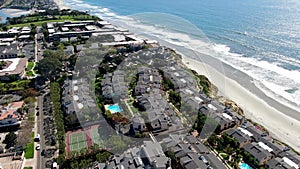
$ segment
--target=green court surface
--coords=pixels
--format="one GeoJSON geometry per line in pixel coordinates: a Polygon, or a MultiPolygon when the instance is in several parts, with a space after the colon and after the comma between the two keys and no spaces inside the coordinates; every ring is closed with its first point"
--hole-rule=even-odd
{"type": "Polygon", "coordinates": [[[74,133],[70,134],[70,150],[73,151],[79,151],[84,148],[87,148],[86,137],[85,132],[77,132],[79,133],[74,133]]]}
{"type": "Polygon", "coordinates": [[[91,129],[90,132],[91,137],[94,145],[95,144],[96,144],[100,146],[102,143],[102,141],[98,132],[98,130],[96,127],[95,129],[91,129]]]}

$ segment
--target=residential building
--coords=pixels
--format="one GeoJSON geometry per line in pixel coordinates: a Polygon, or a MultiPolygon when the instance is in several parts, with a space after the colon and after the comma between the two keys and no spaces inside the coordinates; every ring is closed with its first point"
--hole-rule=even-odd
{"type": "Polygon", "coordinates": [[[253,134],[253,136],[252,136],[255,141],[257,142],[261,141],[262,138],[267,136],[267,133],[263,131],[257,127],[252,125],[248,125],[250,126],[247,126],[247,130],[253,134]]]}
{"type": "Polygon", "coordinates": [[[94,99],[92,97],[90,93],[89,85],[87,81],[87,79],[81,78],[79,79],[69,80],[65,80],[65,82],[63,86],[62,99],[62,106],[65,113],[66,122],[67,126],[71,126],[76,127],[76,125],[82,125],[80,126],[89,125],[87,124],[93,122],[98,119],[97,118],[99,114],[99,111],[94,99]],[[80,120],[81,124],[78,124],[80,120]]]}
{"type": "Polygon", "coordinates": [[[179,128],[181,125],[180,121],[176,115],[175,111],[173,109],[165,99],[159,94],[153,94],[149,93],[151,94],[144,94],[140,96],[137,96],[137,100],[140,108],[146,111],[147,119],[146,124],[149,124],[149,130],[153,131],[154,132],[158,132],[162,131],[167,130],[172,126],[176,126],[179,128]]]}
{"type": "Polygon", "coordinates": [[[131,120],[132,124],[132,127],[135,133],[139,132],[143,132],[147,130],[146,126],[145,121],[141,116],[139,113],[136,113],[131,120]]]}
{"type": "Polygon", "coordinates": [[[270,160],[271,161],[266,162],[265,167],[268,169],[299,169],[299,166],[287,158],[281,158],[277,157],[270,160]]]}
{"type": "Polygon", "coordinates": [[[236,139],[239,145],[239,148],[241,148],[247,144],[251,142],[251,137],[249,135],[245,134],[240,130],[236,129],[228,129],[230,130],[226,131],[227,134],[232,137],[236,139]]]}
{"type": "Polygon", "coordinates": [[[25,70],[27,65],[28,60],[25,58],[16,58],[12,59],[3,59],[0,61],[5,61],[8,65],[9,66],[1,70],[0,71],[0,80],[6,81],[11,80],[16,80],[21,79],[23,78],[25,74],[25,70]]]}
{"type": "Polygon", "coordinates": [[[170,79],[174,85],[175,90],[179,90],[185,88],[192,88],[193,90],[197,90],[197,87],[196,82],[194,78],[191,73],[187,72],[184,68],[178,65],[174,65],[176,66],[166,67],[163,68],[164,74],[164,76],[170,79]]]}
{"type": "Polygon", "coordinates": [[[19,113],[18,109],[22,108],[24,106],[24,102],[22,101],[18,102],[14,102],[10,103],[6,106],[0,106],[0,129],[7,129],[7,127],[18,126],[20,125],[20,122],[19,122],[22,118],[20,113],[19,113]]]}
{"type": "Polygon", "coordinates": [[[125,76],[123,71],[120,71],[118,70],[113,73],[109,73],[105,74],[101,83],[102,91],[102,95],[107,99],[115,99],[117,98],[122,99],[126,98],[128,94],[128,90],[125,83],[125,76]]]}
{"type": "Polygon", "coordinates": [[[286,146],[280,145],[277,143],[276,142],[276,141],[269,136],[265,137],[262,137],[261,141],[259,141],[263,143],[268,147],[269,147],[271,153],[277,156],[284,151],[285,147],[286,146]]]}
{"type": "Polygon", "coordinates": [[[17,58],[19,53],[18,49],[18,45],[16,44],[9,44],[8,46],[4,45],[0,45],[0,59],[6,59],[17,58]]]}
{"type": "Polygon", "coordinates": [[[165,156],[165,155],[160,144],[160,143],[148,141],[144,141],[144,144],[140,147],[135,147],[128,150],[124,153],[120,155],[114,155],[112,159],[110,161],[106,166],[107,169],[123,168],[142,169],[146,168],[151,169],[170,169],[171,165],[171,159],[165,156]]]}
{"type": "Polygon", "coordinates": [[[245,118],[232,111],[230,111],[222,106],[213,102],[206,105],[202,105],[199,109],[199,113],[200,112],[211,118],[215,119],[216,122],[220,125],[220,129],[221,131],[223,130],[237,126],[242,123],[242,122],[244,119],[245,118]]]}
{"type": "Polygon", "coordinates": [[[158,71],[159,70],[149,68],[142,66],[144,67],[139,67],[138,70],[137,77],[138,75],[137,84],[134,90],[134,94],[136,95],[140,95],[152,92],[156,92],[153,90],[159,91],[161,87],[161,82],[162,80],[158,71]]]}
{"type": "Polygon", "coordinates": [[[171,134],[166,138],[162,141],[166,148],[166,151],[170,151],[174,153],[176,159],[182,168],[188,169],[192,168],[194,169],[198,168],[200,169],[205,168],[205,169],[209,168],[220,169],[227,169],[225,165],[213,154],[208,150],[204,144],[203,144],[196,138],[192,135],[183,135],[171,134]]]}
{"type": "Polygon", "coordinates": [[[288,149],[284,151],[279,154],[278,156],[283,158],[285,157],[289,159],[291,161],[299,166],[300,166],[300,155],[291,150],[288,150],[288,149]]]}
{"type": "Polygon", "coordinates": [[[257,143],[250,143],[246,144],[243,148],[244,150],[248,152],[258,161],[261,166],[265,164],[268,161],[273,158],[273,154],[272,154],[267,150],[263,148],[257,143]]]}

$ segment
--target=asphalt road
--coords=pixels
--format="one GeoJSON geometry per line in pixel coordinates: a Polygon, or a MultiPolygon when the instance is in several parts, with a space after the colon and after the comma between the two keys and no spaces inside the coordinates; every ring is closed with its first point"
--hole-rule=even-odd
{"type": "Polygon", "coordinates": [[[39,110],[39,114],[37,122],[37,130],[40,135],[40,140],[39,145],[40,143],[41,149],[39,151],[37,158],[37,167],[38,169],[42,169],[45,168],[45,160],[43,156],[41,156],[41,151],[44,149],[46,149],[44,134],[43,123],[44,116],[43,111],[43,96],[39,96],[37,101],[38,103],[39,110]]]}

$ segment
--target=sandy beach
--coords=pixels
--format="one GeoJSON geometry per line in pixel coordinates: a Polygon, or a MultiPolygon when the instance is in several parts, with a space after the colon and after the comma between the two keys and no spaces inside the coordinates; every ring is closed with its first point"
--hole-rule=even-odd
{"type": "Polygon", "coordinates": [[[208,65],[189,58],[184,55],[182,61],[190,68],[196,71],[200,74],[206,75],[212,83],[217,86],[221,94],[230,99],[236,102],[245,112],[246,117],[251,120],[260,124],[267,128],[273,137],[281,141],[286,143],[296,150],[296,151],[300,151],[300,121],[297,120],[281,112],[270,106],[263,100],[259,98],[250,92],[242,86],[233,80],[226,77],[215,69],[208,65]]]}
{"type": "Polygon", "coordinates": [[[246,118],[262,125],[268,130],[271,136],[287,144],[300,153],[300,112],[280,103],[273,98],[269,97],[258,88],[254,83],[255,81],[251,77],[229,65],[223,63],[218,59],[208,55],[199,53],[185,47],[172,44],[162,39],[152,35],[143,33],[135,28],[134,26],[119,22],[113,22],[113,24],[132,30],[136,30],[138,35],[146,38],[158,41],[161,45],[169,47],[174,49],[183,56],[182,62],[186,64],[187,67],[196,71],[200,74],[206,75],[212,83],[217,86],[219,90],[219,94],[235,102],[244,110],[246,118]]]}
{"type": "Polygon", "coordinates": [[[64,0],[52,0],[58,5],[59,9],[63,10],[61,9],[70,9],[70,7],[64,5],[64,1],[63,3],[64,0]]]}
{"type": "Polygon", "coordinates": [[[27,11],[27,10],[14,9],[10,9],[4,8],[5,9],[1,9],[3,13],[11,17],[14,17],[22,15],[26,15],[30,13],[31,11],[32,10],[27,11]]]}
{"type": "Polygon", "coordinates": [[[172,48],[182,55],[182,61],[186,66],[200,74],[205,75],[212,83],[218,87],[219,94],[235,102],[244,110],[246,118],[262,125],[268,130],[271,136],[287,144],[300,153],[300,112],[278,102],[272,98],[267,96],[259,89],[255,85],[252,78],[240,71],[235,69],[229,65],[225,64],[219,60],[209,55],[199,53],[181,46],[178,46],[165,41],[164,40],[148,34],[140,34],[140,36],[158,41],[162,45],[172,48]]]}
{"type": "MultiPolygon", "coordinates": [[[[163,40],[150,36],[145,36],[158,41],[163,45],[174,48],[181,53],[183,57],[182,60],[186,65],[188,67],[203,75],[207,76],[212,83],[217,86],[221,95],[234,101],[243,109],[247,118],[264,126],[270,133],[273,137],[287,144],[300,153],[300,112],[292,109],[282,104],[267,96],[257,88],[250,77],[228,65],[222,63],[217,59],[210,56],[200,54],[196,54],[192,51],[183,47],[179,47],[163,41],[163,40]]],[[[24,14],[31,12],[13,9],[5,9],[4,13],[10,14],[24,12],[24,14]]],[[[58,5],[59,9],[70,9],[70,7],[64,5],[63,0],[53,0],[58,5]]]]}

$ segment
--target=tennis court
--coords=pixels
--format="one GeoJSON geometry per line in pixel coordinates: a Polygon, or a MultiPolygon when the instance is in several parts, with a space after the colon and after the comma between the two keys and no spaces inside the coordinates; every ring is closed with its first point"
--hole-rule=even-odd
{"type": "Polygon", "coordinates": [[[72,133],[69,135],[70,139],[70,150],[73,151],[79,151],[84,148],[87,148],[86,135],[84,131],[80,132],[72,133]]]}
{"type": "Polygon", "coordinates": [[[91,137],[93,144],[96,144],[100,146],[102,143],[103,142],[100,137],[98,130],[98,128],[94,128],[90,130],[91,137]]]}

